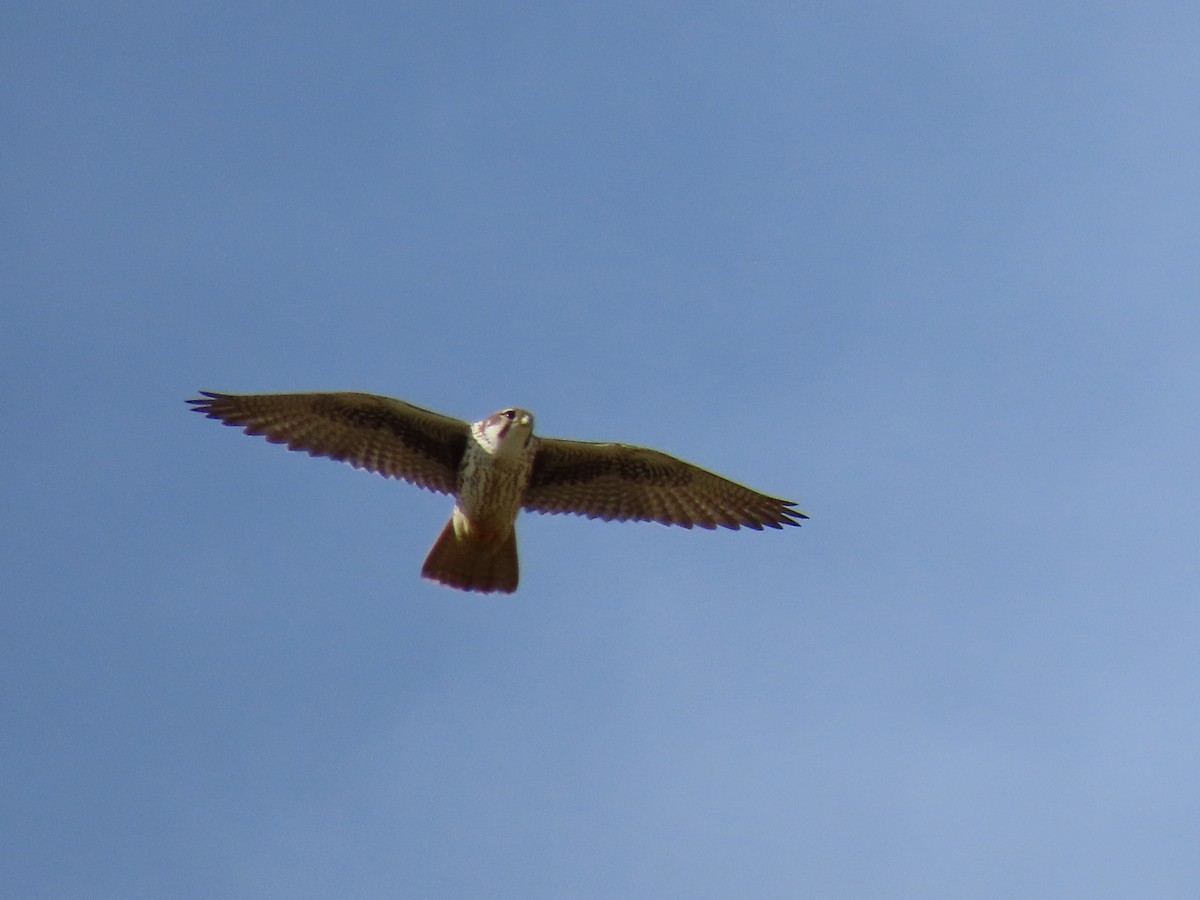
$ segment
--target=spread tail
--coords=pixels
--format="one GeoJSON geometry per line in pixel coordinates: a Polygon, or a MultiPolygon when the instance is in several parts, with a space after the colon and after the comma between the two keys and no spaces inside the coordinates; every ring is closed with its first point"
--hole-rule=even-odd
{"type": "Polygon", "coordinates": [[[422,575],[426,578],[457,589],[486,593],[495,592],[512,593],[517,589],[519,572],[515,529],[509,531],[508,536],[498,544],[490,542],[464,528],[461,534],[455,529],[455,517],[451,516],[428,555],[422,569],[422,575]]]}

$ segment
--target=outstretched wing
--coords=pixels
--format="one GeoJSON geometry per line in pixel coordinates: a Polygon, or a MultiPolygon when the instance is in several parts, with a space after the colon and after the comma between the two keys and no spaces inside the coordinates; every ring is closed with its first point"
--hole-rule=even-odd
{"type": "Polygon", "coordinates": [[[314,456],[323,456],[449,495],[456,492],[458,470],[469,434],[469,423],[386,397],[353,392],[288,394],[233,395],[201,391],[202,397],[188,401],[196,411],[231,426],[241,426],[247,434],[264,436],[269,442],[284,444],[291,450],[305,451],[314,456]]]}
{"type": "Polygon", "coordinates": [[[796,525],[807,516],[795,509],[793,502],[770,497],[659,451],[621,444],[542,439],[537,453],[523,503],[525,509],[543,513],[570,513],[609,520],[642,520],[693,528],[780,528],[784,525],[796,525]]]}

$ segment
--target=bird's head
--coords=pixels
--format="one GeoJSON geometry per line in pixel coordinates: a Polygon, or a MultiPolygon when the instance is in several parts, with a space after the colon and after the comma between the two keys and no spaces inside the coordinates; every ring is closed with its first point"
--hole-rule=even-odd
{"type": "Polygon", "coordinates": [[[494,454],[501,456],[524,452],[527,448],[533,436],[534,417],[530,412],[521,409],[511,408],[497,412],[476,425],[475,429],[476,435],[480,442],[494,454]]]}

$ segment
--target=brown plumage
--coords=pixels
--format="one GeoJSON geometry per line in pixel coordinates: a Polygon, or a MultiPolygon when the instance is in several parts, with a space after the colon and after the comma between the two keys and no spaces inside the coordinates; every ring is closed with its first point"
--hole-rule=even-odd
{"type": "Polygon", "coordinates": [[[512,592],[517,587],[518,571],[514,522],[520,508],[542,513],[568,513],[614,521],[641,520],[693,528],[780,528],[806,518],[791,501],[770,497],[659,451],[616,443],[596,443],[534,437],[532,414],[511,408],[473,424],[386,397],[360,393],[233,395],[204,392],[202,397],[188,401],[197,412],[294,450],[334,459],[458,498],[454,513],[425,561],[424,576],[463,590],[512,592]]]}
{"type": "Polygon", "coordinates": [[[598,443],[553,439],[542,439],[522,506],[539,513],[573,513],[611,521],[641,520],[692,528],[779,528],[783,525],[798,525],[806,516],[793,508],[795,503],[767,496],[694,465],[655,450],[616,443],[598,443]]]}
{"type": "Polygon", "coordinates": [[[468,533],[464,535],[457,533],[453,516],[446,524],[427,556],[422,568],[422,576],[450,587],[468,591],[512,593],[517,589],[519,578],[519,565],[515,530],[510,530],[502,541],[493,541],[468,533]]]}

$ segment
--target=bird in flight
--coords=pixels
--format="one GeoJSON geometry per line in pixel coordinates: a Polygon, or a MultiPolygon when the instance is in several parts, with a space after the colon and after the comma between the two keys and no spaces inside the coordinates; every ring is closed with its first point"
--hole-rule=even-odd
{"type": "Polygon", "coordinates": [[[512,593],[519,583],[515,522],[520,509],[549,514],[567,513],[613,521],[638,520],[692,528],[781,528],[807,518],[792,502],[770,497],[659,451],[617,443],[586,442],[534,436],[534,415],[522,409],[507,408],[473,424],[387,397],[354,392],[238,395],[201,391],[201,397],[187,401],[196,412],[297,451],[322,456],[456,497],[453,513],[424,561],[423,577],[465,591],[512,593]]]}

